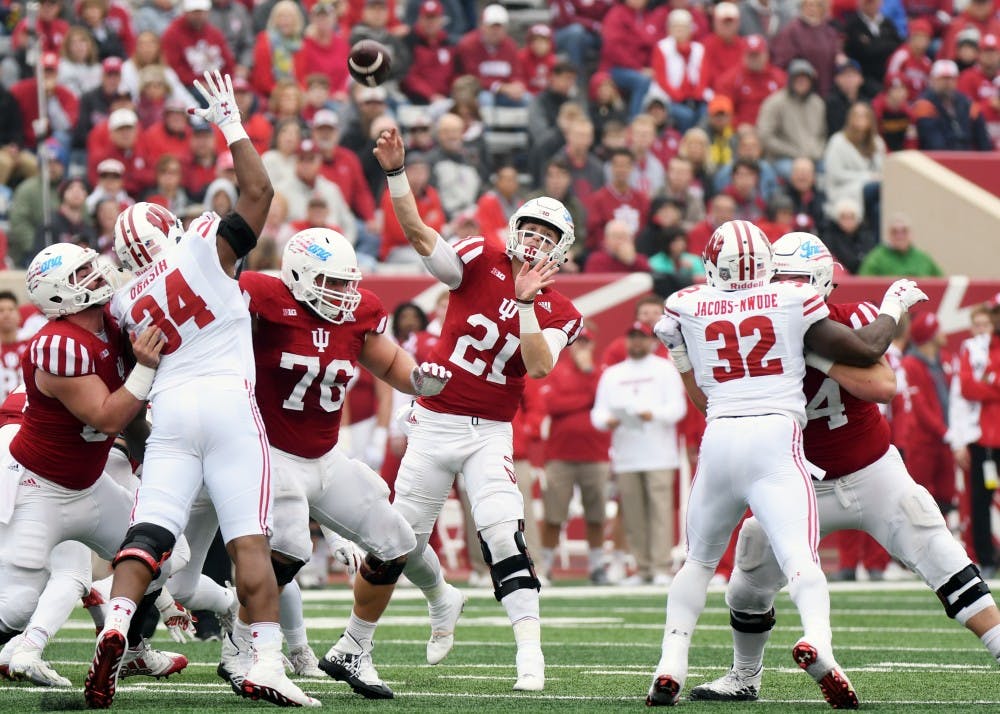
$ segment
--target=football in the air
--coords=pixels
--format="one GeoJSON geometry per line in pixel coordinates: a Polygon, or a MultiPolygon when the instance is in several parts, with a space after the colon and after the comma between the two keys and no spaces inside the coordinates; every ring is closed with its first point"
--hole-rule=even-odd
{"type": "Polygon", "coordinates": [[[374,87],[380,85],[389,78],[391,63],[389,51],[383,44],[373,40],[367,39],[358,42],[351,48],[348,59],[348,68],[351,75],[357,82],[365,86],[374,87]]]}

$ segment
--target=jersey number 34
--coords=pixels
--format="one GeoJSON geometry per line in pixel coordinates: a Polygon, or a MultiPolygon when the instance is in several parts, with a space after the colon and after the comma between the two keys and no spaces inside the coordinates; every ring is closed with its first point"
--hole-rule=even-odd
{"type": "Polygon", "coordinates": [[[169,354],[177,349],[183,341],[178,328],[192,319],[200,330],[215,319],[214,314],[208,309],[204,299],[195,293],[178,269],[165,274],[164,281],[166,304],[164,309],[151,294],[147,293],[133,304],[130,315],[133,321],[138,325],[147,319],[161,329],[167,340],[161,354],[169,354]]]}

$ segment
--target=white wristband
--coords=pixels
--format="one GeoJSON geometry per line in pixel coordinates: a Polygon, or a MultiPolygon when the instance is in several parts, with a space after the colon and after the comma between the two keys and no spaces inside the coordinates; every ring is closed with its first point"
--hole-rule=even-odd
{"type": "Polygon", "coordinates": [[[693,368],[686,347],[682,345],[669,350],[669,353],[676,369],[681,373],[690,372],[693,368]]]}
{"type": "Polygon", "coordinates": [[[221,126],[220,128],[226,140],[228,146],[230,146],[236,142],[243,139],[249,139],[244,127],[240,122],[234,120],[234,122],[221,126]]]}
{"type": "Polygon", "coordinates": [[[390,196],[393,198],[399,198],[405,196],[412,191],[405,172],[392,175],[387,175],[387,184],[390,196]]]}
{"type": "Polygon", "coordinates": [[[813,352],[807,352],[805,356],[805,361],[806,365],[814,368],[821,372],[825,375],[829,375],[830,371],[834,365],[834,361],[813,352]]]}
{"type": "Polygon", "coordinates": [[[156,372],[155,369],[139,364],[137,364],[130,373],[124,384],[124,388],[130,392],[137,400],[144,401],[151,390],[156,372]]]}
{"type": "Polygon", "coordinates": [[[879,314],[884,314],[889,316],[898,324],[903,311],[902,307],[898,301],[891,299],[885,299],[882,303],[879,309],[879,314]]]}
{"type": "Polygon", "coordinates": [[[518,303],[518,309],[521,334],[541,333],[541,329],[534,310],[534,304],[524,304],[518,303]]]}

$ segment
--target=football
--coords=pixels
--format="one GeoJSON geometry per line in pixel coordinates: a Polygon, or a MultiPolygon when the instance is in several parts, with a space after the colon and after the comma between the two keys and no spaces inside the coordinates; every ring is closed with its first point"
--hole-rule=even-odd
{"type": "Polygon", "coordinates": [[[379,86],[388,79],[391,69],[391,63],[389,51],[383,44],[369,39],[358,41],[351,49],[348,58],[348,68],[351,75],[358,83],[371,87],[379,86]]]}

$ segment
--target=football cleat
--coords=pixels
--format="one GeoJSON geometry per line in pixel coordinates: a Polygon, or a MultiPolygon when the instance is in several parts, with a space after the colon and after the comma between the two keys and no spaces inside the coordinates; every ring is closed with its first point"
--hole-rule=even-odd
{"type": "Polygon", "coordinates": [[[236,694],[243,696],[242,686],[244,677],[253,663],[251,643],[230,633],[223,636],[220,661],[216,671],[218,676],[228,683],[236,694]]]}
{"type": "Polygon", "coordinates": [[[543,654],[539,645],[534,647],[519,647],[516,656],[517,679],[513,687],[514,691],[543,691],[545,683],[545,663],[543,654]]]}
{"type": "Polygon", "coordinates": [[[152,649],[144,637],[139,645],[126,651],[119,674],[119,680],[134,676],[150,676],[158,679],[167,677],[184,669],[188,663],[187,658],[182,654],[152,649]]]}
{"type": "Polygon", "coordinates": [[[295,675],[306,677],[317,677],[321,678],[325,676],[323,671],[319,667],[319,662],[317,657],[309,645],[307,644],[302,646],[289,649],[288,660],[295,675]]]}
{"type": "Polygon", "coordinates": [[[793,649],[793,660],[817,682],[826,701],[835,709],[859,709],[859,700],[854,689],[842,668],[838,665],[831,655],[827,657],[821,656],[817,648],[803,639],[797,642],[793,649]]]}
{"type": "Polygon", "coordinates": [[[345,682],[357,693],[369,699],[391,699],[395,696],[392,691],[380,678],[371,658],[371,650],[367,650],[350,635],[345,632],[340,639],[327,653],[318,666],[333,679],[345,682]]]}
{"type": "Polygon", "coordinates": [[[279,649],[268,648],[267,650],[257,649],[254,657],[255,661],[244,677],[240,688],[242,696],[256,701],[261,700],[280,706],[302,706],[317,707],[322,705],[319,701],[307,695],[286,676],[279,649]]]}
{"type": "Polygon", "coordinates": [[[646,703],[647,706],[673,706],[678,702],[681,685],[671,675],[663,674],[655,677],[647,694],[646,703]]]}
{"type": "Polygon", "coordinates": [[[454,646],[454,631],[458,621],[464,609],[466,597],[460,590],[451,585],[447,585],[447,589],[444,595],[438,601],[429,604],[432,633],[426,647],[426,658],[428,663],[434,665],[444,660],[454,646]]]}
{"type": "Polygon", "coordinates": [[[101,634],[97,642],[94,657],[86,678],[84,688],[85,700],[90,708],[107,708],[111,706],[115,692],[118,673],[127,648],[126,635],[116,630],[107,630],[101,634]]]}
{"type": "Polygon", "coordinates": [[[41,656],[42,651],[24,641],[14,652],[10,660],[8,677],[18,681],[28,681],[38,686],[49,687],[68,687],[72,685],[71,681],[56,672],[41,656]]]}
{"type": "Polygon", "coordinates": [[[723,676],[695,687],[690,691],[689,699],[699,701],[755,701],[759,698],[762,676],[762,667],[753,674],[745,674],[733,667],[723,676]]]}

